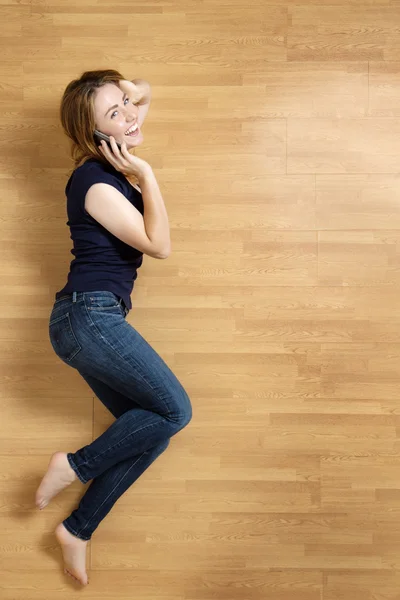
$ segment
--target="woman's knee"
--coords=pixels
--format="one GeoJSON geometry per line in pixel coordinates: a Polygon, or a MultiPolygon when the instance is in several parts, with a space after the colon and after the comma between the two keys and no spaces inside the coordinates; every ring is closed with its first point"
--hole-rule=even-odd
{"type": "Polygon", "coordinates": [[[174,399],[176,404],[176,414],[174,415],[174,419],[177,423],[181,429],[187,425],[191,421],[192,417],[192,407],[190,398],[182,386],[179,391],[176,395],[174,399]]]}
{"type": "Polygon", "coordinates": [[[166,451],[170,443],[170,438],[168,438],[158,444],[157,446],[152,449],[151,449],[147,452],[154,452],[158,455],[159,455],[166,451]]]}

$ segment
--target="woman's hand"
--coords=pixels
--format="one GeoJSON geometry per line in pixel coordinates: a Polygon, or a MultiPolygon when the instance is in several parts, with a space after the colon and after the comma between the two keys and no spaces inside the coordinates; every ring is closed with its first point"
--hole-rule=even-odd
{"type": "Polygon", "coordinates": [[[110,142],[112,149],[111,151],[106,141],[102,140],[100,148],[101,151],[105,157],[112,165],[117,170],[124,174],[126,177],[133,176],[139,180],[142,178],[148,173],[152,171],[150,164],[143,160],[129,153],[125,141],[122,142],[121,147],[121,151],[118,147],[113,136],[110,136],[110,142]]]}
{"type": "Polygon", "coordinates": [[[136,105],[138,109],[138,121],[139,127],[141,127],[145,119],[148,112],[151,101],[152,93],[150,84],[146,80],[140,79],[136,79],[132,81],[126,80],[121,80],[118,82],[120,88],[128,97],[132,104],[136,105]]]}
{"type": "Polygon", "coordinates": [[[120,80],[118,83],[120,88],[129,98],[133,104],[140,105],[150,103],[151,95],[151,91],[150,84],[146,80],[140,79],[136,79],[132,81],[126,80],[120,80]]]}
{"type": "Polygon", "coordinates": [[[131,81],[127,80],[120,80],[118,83],[121,90],[128,96],[130,101],[134,104],[138,104],[142,98],[144,94],[142,89],[137,85],[131,81]]]}

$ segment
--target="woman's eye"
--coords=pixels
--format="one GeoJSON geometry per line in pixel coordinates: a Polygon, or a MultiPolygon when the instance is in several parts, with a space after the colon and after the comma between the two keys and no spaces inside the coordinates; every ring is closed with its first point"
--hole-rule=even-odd
{"type": "MultiPolygon", "coordinates": [[[[112,113],[111,118],[114,118],[114,115],[117,114],[118,111],[114,111],[114,113],[112,113]]],[[[125,105],[128,101],[129,103],[129,98],[126,98],[124,102],[125,105]]]]}

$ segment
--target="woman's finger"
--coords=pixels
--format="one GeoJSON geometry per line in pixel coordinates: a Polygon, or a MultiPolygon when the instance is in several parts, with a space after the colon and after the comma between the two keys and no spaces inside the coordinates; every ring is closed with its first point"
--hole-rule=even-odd
{"type": "Polygon", "coordinates": [[[111,151],[108,145],[105,141],[102,141],[101,144],[101,150],[103,153],[103,154],[110,163],[113,164],[116,162],[116,158],[111,151]]]}
{"type": "Polygon", "coordinates": [[[110,141],[114,155],[118,158],[122,157],[121,156],[121,154],[114,137],[112,136],[110,136],[110,141]]]}
{"type": "Polygon", "coordinates": [[[109,158],[111,155],[110,149],[108,145],[105,141],[101,141],[100,149],[107,158],[109,158]]]}
{"type": "Polygon", "coordinates": [[[114,138],[110,135],[110,144],[113,146],[111,151],[109,147],[104,141],[102,141],[103,147],[103,153],[107,159],[114,168],[119,171],[123,171],[128,166],[129,162],[124,156],[124,155],[120,153],[119,148],[116,143],[114,138]]]}
{"type": "Polygon", "coordinates": [[[142,95],[137,85],[132,82],[134,81],[124,80],[120,80],[119,83],[120,90],[126,93],[132,103],[135,104],[141,99],[142,95]]]}
{"type": "Polygon", "coordinates": [[[125,158],[129,160],[130,159],[131,155],[128,151],[127,146],[125,140],[124,140],[121,145],[121,153],[125,158]]]}

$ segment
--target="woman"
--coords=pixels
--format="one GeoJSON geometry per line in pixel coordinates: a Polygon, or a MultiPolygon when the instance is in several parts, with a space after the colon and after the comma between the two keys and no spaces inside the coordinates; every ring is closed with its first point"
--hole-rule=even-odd
{"type": "Polygon", "coordinates": [[[183,387],[161,358],[125,319],[131,307],[130,295],[144,254],[160,259],[168,256],[170,249],[168,217],[155,176],[149,164],[128,152],[143,142],[141,127],[150,105],[150,85],[142,80],[127,81],[115,70],[86,72],[67,86],[62,99],[60,113],[63,128],[72,142],[72,151],[75,167],[66,187],[68,221],[74,246],[68,281],[65,287],[57,293],[50,318],[49,333],[52,346],[61,360],[78,371],[100,400],[116,418],[112,425],[96,440],[73,453],[56,452],[51,458],[48,469],[36,493],[36,505],[42,510],[54,496],[74,481],[91,482],[77,509],[56,528],[56,536],[62,548],[66,572],[84,585],[88,582],[86,570],[86,546],[94,531],[118,499],[167,447],[170,439],[191,420],[191,403],[183,387]],[[95,129],[110,137],[110,144],[96,142],[95,129]],[[139,187],[128,180],[137,179],[139,187]]]}

